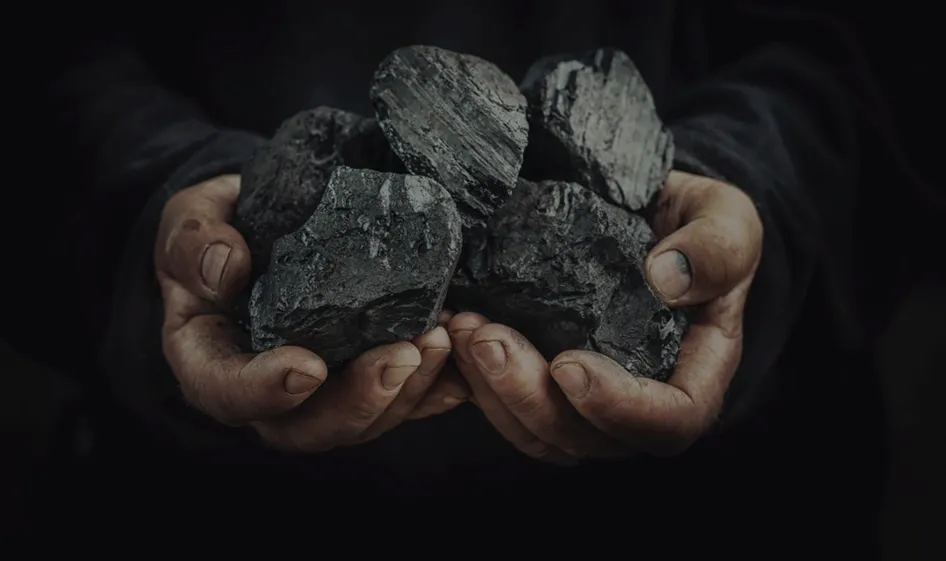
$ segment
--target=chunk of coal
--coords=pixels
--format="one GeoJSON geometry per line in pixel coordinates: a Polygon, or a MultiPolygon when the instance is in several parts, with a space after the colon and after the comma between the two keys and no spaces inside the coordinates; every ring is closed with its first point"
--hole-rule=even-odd
{"type": "Polygon", "coordinates": [[[527,73],[522,86],[529,103],[530,138],[522,175],[530,179],[572,181],[589,188],[616,204],[635,211],[644,208],[664,183],[672,165],[673,155],[673,137],[660,120],[650,91],[633,62],[622,51],[600,49],[575,56],[562,55],[539,60],[527,73]]]}
{"type": "Polygon", "coordinates": [[[380,126],[394,151],[399,156],[410,173],[435,179],[451,192],[466,228],[483,226],[494,210],[502,205],[516,185],[528,137],[525,100],[514,81],[493,64],[474,56],[455,53],[435,47],[415,46],[396,50],[385,59],[375,74],[370,94],[380,126]]]}
{"type": "Polygon", "coordinates": [[[249,310],[253,349],[261,351],[286,344],[308,347],[333,368],[378,345],[411,339],[433,328],[461,250],[461,222],[454,202],[443,186],[428,178],[339,167],[334,171],[318,208],[300,229],[275,241],[269,268],[252,289],[249,310]]]}
{"type": "Polygon", "coordinates": [[[645,257],[657,240],[644,218],[612,204],[578,184],[561,182],[530,183],[523,180],[507,203],[491,219],[487,233],[478,243],[479,252],[470,252],[461,265],[462,277],[451,288],[447,303],[452,309],[478,311],[493,321],[516,327],[549,360],[568,349],[592,349],[612,358],[634,374],[664,381],[673,369],[687,322],[686,311],[669,309],[652,293],[641,272],[645,257]]]}
{"type": "Polygon", "coordinates": [[[242,170],[242,185],[234,217],[234,225],[245,238],[251,251],[254,267],[260,271],[268,261],[273,242],[280,237],[296,230],[311,216],[321,199],[333,171],[340,165],[390,172],[398,171],[399,162],[389,148],[376,120],[325,106],[298,113],[284,122],[270,141],[258,149],[242,170]]]}

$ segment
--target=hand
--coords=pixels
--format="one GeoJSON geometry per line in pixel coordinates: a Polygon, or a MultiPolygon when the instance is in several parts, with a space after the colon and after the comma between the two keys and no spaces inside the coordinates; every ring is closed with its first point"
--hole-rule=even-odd
{"type": "Polygon", "coordinates": [[[471,387],[473,400],[493,424],[517,449],[536,458],[568,463],[582,457],[618,457],[640,452],[666,456],[684,451],[713,424],[722,406],[724,395],[740,360],[742,348],[742,317],[746,297],[761,256],[762,225],[752,201],[737,188],[717,181],[673,171],[656,204],[650,222],[660,241],[645,261],[646,277],[654,291],[670,306],[701,304],[683,340],[675,370],[666,384],[634,376],[605,356],[589,351],[572,350],[562,353],[549,364],[523,336],[505,326],[493,324],[478,314],[460,313],[448,324],[461,372],[471,387]]]}
{"type": "Polygon", "coordinates": [[[460,400],[448,398],[458,391],[455,382],[435,384],[452,348],[446,329],[440,326],[410,342],[401,342],[376,348],[355,359],[342,374],[329,380],[325,364],[318,356],[301,347],[285,346],[256,355],[243,352],[244,334],[224,311],[230,301],[248,282],[251,255],[242,236],[228,223],[241,186],[238,175],[221,176],[178,192],[165,204],[155,247],[156,270],[164,300],[165,317],[162,336],[164,354],[188,401],[221,423],[233,426],[251,425],[273,447],[291,451],[317,452],[370,440],[403,422],[423,400],[422,415],[436,414],[456,405],[460,400]]]}

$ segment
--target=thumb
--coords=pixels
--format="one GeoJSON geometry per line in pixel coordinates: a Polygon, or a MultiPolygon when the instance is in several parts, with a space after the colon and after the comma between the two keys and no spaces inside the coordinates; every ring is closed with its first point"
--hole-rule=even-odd
{"type": "Polygon", "coordinates": [[[753,274],[758,262],[761,251],[761,225],[750,202],[750,217],[743,216],[737,209],[703,213],[662,240],[650,253],[645,262],[645,273],[648,283],[668,305],[680,306],[700,304],[726,294],[753,274]]]}
{"type": "Polygon", "coordinates": [[[156,244],[155,263],[159,276],[166,275],[180,283],[192,293],[208,301],[219,302],[231,297],[243,287],[249,277],[250,263],[249,251],[242,236],[227,223],[235,200],[239,192],[239,178],[235,176],[222,176],[181,191],[170,198],[163,211],[156,244]]]}

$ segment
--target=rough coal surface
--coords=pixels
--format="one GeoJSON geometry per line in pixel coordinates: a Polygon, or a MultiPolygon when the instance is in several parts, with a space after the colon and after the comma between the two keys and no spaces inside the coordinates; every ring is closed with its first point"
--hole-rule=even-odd
{"type": "Polygon", "coordinates": [[[251,251],[255,268],[260,271],[268,264],[270,251],[275,240],[299,228],[311,215],[319,204],[333,171],[340,165],[392,172],[398,171],[399,162],[392,152],[375,120],[326,106],[298,113],[284,122],[271,140],[259,149],[243,168],[241,192],[236,205],[234,224],[246,240],[251,251]]]}
{"type": "Polygon", "coordinates": [[[378,121],[392,148],[412,174],[433,178],[447,188],[456,202],[465,226],[471,228],[482,226],[496,208],[502,205],[516,185],[528,138],[525,100],[514,81],[493,64],[477,57],[428,46],[412,46],[396,50],[384,60],[375,74],[370,93],[378,121]]]}
{"type": "Polygon", "coordinates": [[[607,201],[579,184],[560,182],[531,183],[523,180],[505,206],[494,215],[485,234],[463,260],[457,280],[451,288],[447,303],[452,309],[478,311],[496,322],[516,327],[549,360],[568,349],[589,349],[605,354],[634,374],[664,381],[672,371],[687,322],[685,311],[667,309],[648,288],[642,270],[645,257],[657,240],[644,219],[607,201]]]}
{"type": "Polygon", "coordinates": [[[664,183],[672,165],[673,155],[673,137],[660,120],[650,90],[632,60],[623,52],[611,49],[600,49],[576,55],[561,55],[540,60],[528,71],[521,85],[529,104],[530,139],[522,175],[530,179],[573,181],[591,189],[614,203],[635,211],[644,208],[664,183]]]}
{"type": "Polygon", "coordinates": [[[275,241],[269,270],[254,285],[250,299],[249,312],[253,349],[261,351],[287,344],[303,346],[318,354],[332,369],[378,345],[411,339],[433,328],[462,247],[460,216],[447,190],[429,178],[338,167],[332,175],[318,208],[300,229],[275,241]]]}

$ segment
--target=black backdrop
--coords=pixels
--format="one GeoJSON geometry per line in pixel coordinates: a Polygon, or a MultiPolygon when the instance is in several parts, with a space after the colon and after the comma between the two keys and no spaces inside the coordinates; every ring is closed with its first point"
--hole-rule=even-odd
{"type": "MultiPolygon", "coordinates": [[[[8,342],[0,356],[14,352],[42,365],[4,359],[0,381],[3,434],[13,436],[11,454],[1,454],[33,471],[50,472],[40,487],[47,498],[63,493],[92,465],[70,428],[85,415],[96,424],[96,453],[116,458],[148,443],[139,441],[133,421],[114,408],[97,365],[97,348],[112,281],[107,263],[125,241],[115,234],[136,217],[117,209],[118,222],[105,228],[91,222],[87,207],[107,203],[88,199],[88,186],[78,183],[72,170],[77,166],[55,141],[59,133],[44,120],[43,89],[68,57],[70,46],[92,37],[125,15],[135,17],[136,4],[87,3],[75,6],[32,5],[15,8],[21,12],[3,19],[7,109],[5,177],[0,185],[0,276],[5,297],[0,324],[0,337],[8,342]]],[[[896,144],[869,147],[875,167],[869,185],[864,185],[859,232],[863,266],[861,288],[877,311],[870,314],[879,330],[899,292],[916,277],[943,276],[940,225],[946,217],[946,190],[937,178],[940,137],[944,128],[941,63],[935,47],[940,32],[933,8],[912,11],[882,3],[863,5],[847,3],[768,2],[794,7],[816,7],[827,16],[853,21],[866,48],[878,90],[890,112],[890,120],[878,120],[896,144]]],[[[22,491],[33,490],[13,481],[13,486],[22,491]]],[[[179,6],[167,5],[169,15],[179,6]]],[[[34,495],[34,506],[44,504],[34,495]]],[[[732,33],[752,32],[733,28],[732,33]]]]}

